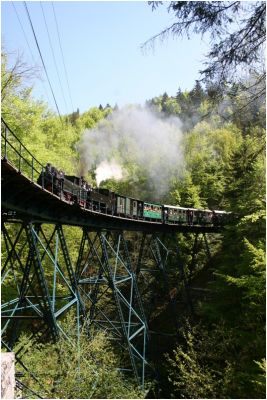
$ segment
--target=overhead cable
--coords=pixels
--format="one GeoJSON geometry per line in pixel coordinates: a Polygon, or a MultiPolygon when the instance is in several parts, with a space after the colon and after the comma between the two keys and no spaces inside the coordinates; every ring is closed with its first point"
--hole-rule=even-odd
{"type": "Polygon", "coordinates": [[[51,38],[50,36],[48,27],[44,11],[41,0],[40,3],[39,1],[41,7],[44,20],[48,37],[51,50],[55,66],[61,90],[61,93],[65,104],[66,112],[67,113],[68,113],[67,108],[66,98],[65,97],[64,92],[61,81],[60,76],[58,69],[58,68],[55,55],[52,44],[51,38]]]}
{"type": "Polygon", "coordinates": [[[58,114],[62,123],[63,123],[62,117],[60,113],[59,109],[55,96],[47,71],[42,55],[40,48],[35,32],[30,15],[26,2],[24,0],[24,4],[27,14],[31,27],[35,40],[36,45],[42,62],[46,75],[53,97],[56,107],[58,114]]]}
{"type": "Polygon", "coordinates": [[[15,6],[14,1],[12,1],[12,5],[16,14],[17,18],[19,23],[25,39],[30,53],[32,58],[33,62],[35,62],[33,54],[31,50],[30,44],[29,43],[25,32],[19,16],[15,6]]]}
{"type": "Polygon", "coordinates": [[[57,29],[57,33],[60,47],[63,63],[64,67],[65,75],[67,83],[69,95],[72,107],[73,112],[74,110],[73,103],[70,88],[69,83],[68,76],[65,63],[62,47],[60,37],[58,24],[57,19],[53,2],[51,2],[53,10],[55,20],[57,29]]]}
{"type": "MultiPolygon", "coordinates": [[[[15,6],[14,2],[12,0],[12,4],[18,20],[20,26],[23,33],[24,38],[26,42],[32,59],[33,63],[37,65],[37,64],[32,52],[31,47],[27,38],[27,36],[24,29],[20,19],[19,15],[15,6]]],[[[43,87],[48,103],[50,102],[49,97],[47,92],[47,88],[46,88],[42,79],[40,79],[41,83],[42,83],[43,87]]]]}

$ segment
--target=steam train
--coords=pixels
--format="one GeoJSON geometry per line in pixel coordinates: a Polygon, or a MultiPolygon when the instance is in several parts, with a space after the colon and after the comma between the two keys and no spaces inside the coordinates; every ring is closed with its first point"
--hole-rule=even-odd
{"type": "Polygon", "coordinates": [[[154,203],[142,201],[141,200],[121,195],[104,188],[94,188],[86,182],[84,178],[71,175],[65,175],[63,171],[59,171],[55,167],[48,163],[45,168],[41,173],[37,181],[38,184],[47,190],[56,195],[61,199],[83,208],[94,211],[126,218],[131,218],[144,220],[152,222],[160,222],[166,224],[201,225],[224,225],[229,219],[230,213],[223,211],[194,209],[154,203]]]}

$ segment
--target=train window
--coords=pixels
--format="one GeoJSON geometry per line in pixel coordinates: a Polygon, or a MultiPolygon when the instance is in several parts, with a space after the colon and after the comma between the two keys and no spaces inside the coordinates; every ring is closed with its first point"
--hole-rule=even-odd
{"type": "Polygon", "coordinates": [[[133,201],[133,207],[136,207],[136,201],[133,201]]]}

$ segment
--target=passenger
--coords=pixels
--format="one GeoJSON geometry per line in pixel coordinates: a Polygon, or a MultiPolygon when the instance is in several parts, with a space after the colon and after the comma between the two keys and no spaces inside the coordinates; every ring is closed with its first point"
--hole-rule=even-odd
{"type": "Polygon", "coordinates": [[[56,176],[57,175],[57,171],[55,167],[53,166],[52,165],[50,171],[53,176],[56,176]]]}
{"type": "Polygon", "coordinates": [[[43,172],[42,170],[42,177],[40,177],[39,183],[45,188],[51,191],[52,190],[51,185],[51,164],[49,163],[47,163],[43,172]]]}
{"type": "Polygon", "coordinates": [[[168,210],[166,209],[164,209],[163,214],[163,223],[169,222],[168,221],[168,210]]]}
{"type": "Polygon", "coordinates": [[[186,215],[188,225],[190,225],[190,210],[188,209],[187,208],[186,215]]]}
{"type": "Polygon", "coordinates": [[[193,210],[187,209],[186,213],[187,221],[188,225],[193,225],[193,222],[194,214],[193,210]]]}
{"type": "Polygon", "coordinates": [[[65,175],[63,171],[61,170],[60,170],[58,175],[59,181],[59,186],[61,190],[63,190],[64,182],[64,175],[65,175]]]}
{"type": "Polygon", "coordinates": [[[138,216],[141,217],[142,217],[142,203],[138,203],[138,216]]]}
{"type": "Polygon", "coordinates": [[[217,226],[219,221],[218,218],[218,217],[214,210],[212,212],[212,218],[211,218],[213,225],[217,226]]]}
{"type": "Polygon", "coordinates": [[[47,163],[45,169],[46,173],[52,174],[51,173],[51,164],[49,163],[47,163]]]}
{"type": "Polygon", "coordinates": [[[194,225],[193,224],[194,213],[193,210],[190,210],[189,217],[190,223],[189,221],[190,225],[194,225]]]}
{"type": "Polygon", "coordinates": [[[86,190],[86,185],[87,185],[86,181],[82,175],[81,178],[81,188],[86,190]]]}

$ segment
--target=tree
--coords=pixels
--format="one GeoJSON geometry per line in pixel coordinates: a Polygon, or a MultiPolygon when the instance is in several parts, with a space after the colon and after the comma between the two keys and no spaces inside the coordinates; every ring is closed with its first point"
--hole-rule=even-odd
{"type": "Polygon", "coordinates": [[[242,342],[243,337],[237,340],[239,332],[236,334],[234,327],[226,326],[222,319],[209,329],[202,323],[199,323],[194,326],[188,323],[184,323],[179,333],[179,343],[173,352],[166,357],[167,361],[166,366],[169,380],[171,384],[171,398],[265,398],[265,381],[264,377],[265,369],[265,359],[263,358],[258,361],[253,361],[253,352],[251,348],[251,341],[247,347],[242,342]],[[246,358],[250,352],[250,370],[248,367],[246,358]]]}
{"type": "Polygon", "coordinates": [[[166,112],[166,102],[168,101],[169,97],[167,93],[168,92],[164,92],[164,94],[162,96],[162,111],[165,112],[166,112]]]}
{"type": "Polygon", "coordinates": [[[72,114],[69,115],[69,119],[71,124],[74,125],[76,124],[77,120],[78,120],[80,115],[79,108],[77,108],[77,111],[72,113],[72,114]]]}
{"type": "Polygon", "coordinates": [[[179,115],[181,112],[181,108],[179,104],[177,102],[175,98],[171,97],[169,97],[165,103],[164,108],[165,108],[165,112],[168,116],[173,115],[179,115]]]}
{"type": "MultiPolygon", "coordinates": [[[[163,39],[170,34],[181,37],[185,35],[189,38],[192,33],[203,35],[210,32],[211,48],[207,56],[206,68],[201,71],[203,78],[206,82],[216,82],[217,90],[220,95],[226,91],[229,84],[236,81],[236,76],[240,77],[244,68],[250,72],[254,71],[258,71],[258,75],[253,85],[254,97],[262,96],[265,92],[265,69],[262,68],[264,58],[263,53],[263,48],[265,41],[265,29],[266,5],[265,1],[248,2],[234,1],[230,2],[222,1],[172,1],[167,7],[168,11],[174,14],[177,19],[177,21],[147,41],[143,46],[153,45],[157,38],[163,39]]],[[[152,6],[152,11],[163,2],[149,2],[152,6]]],[[[251,89],[250,83],[246,88],[247,90],[251,89]]]]}
{"type": "Polygon", "coordinates": [[[228,198],[231,208],[231,210],[242,216],[249,215],[264,209],[265,207],[265,135],[259,135],[258,130],[254,130],[254,132],[252,131],[250,136],[247,135],[243,140],[239,147],[234,152],[227,167],[226,177],[227,181],[226,189],[225,193],[228,198]]]}
{"type": "Polygon", "coordinates": [[[75,325],[75,315],[68,315],[62,323],[62,328],[66,335],[62,335],[56,343],[43,343],[38,337],[34,339],[24,334],[21,337],[16,349],[20,349],[20,358],[29,370],[27,372],[19,365],[19,371],[23,373],[21,380],[24,385],[40,395],[44,398],[71,398],[75,399],[102,398],[144,398],[144,392],[133,382],[129,379],[125,380],[123,375],[116,367],[119,362],[119,357],[114,351],[110,342],[105,334],[99,332],[94,334],[90,339],[84,329],[80,333],[79,340],[78,338],[75,325]]]}
{"type": "Polygon", "coordinates": [[[34,121],[36,122],[44,112],[46,106],[40,102],[36,102],[33,104],[31,97],[32,88],[25,84],[34,73],[35,72],[34,68],[29,67],[20,57],[17,58],[13,65],[9,65],[8,55],[2,50],[1,57],[1,110],[2,116],[8,124],[14,129],[23,135],[23,130],[27,129],[34,121]]]}
{"type": "Polygon", "coordinates": [[[24,62],[19,55],[12,67],[8,66],[8,57],[6,53],[2,51],[1,54],[1,98],[2,104],[7,100],[9,95],[15,91],[22,90],[22,85],[25,80],[29,80],[37,72],[36,68],[30,67],[24,62]]]}
{"type": "Polygon", "coordinates": [[[197,80],[194,87],[190,93],[190,96],[194,105],[194,106],[197,110],[200,106],[202,102],[205,98],[205,93],[202,87],[200,82],[197,80]]]}

